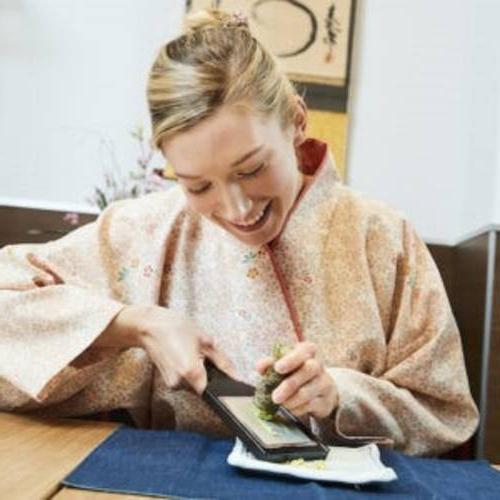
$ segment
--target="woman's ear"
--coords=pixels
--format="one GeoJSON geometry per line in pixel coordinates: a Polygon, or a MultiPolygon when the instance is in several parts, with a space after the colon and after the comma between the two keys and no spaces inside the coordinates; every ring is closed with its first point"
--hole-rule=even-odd
{"type": "Polygon", "coordinates": [[[294,144],[295,148],[299,148],[306,139],[306,134],[308,115],[307,111],[307,107],[302,97],[298,96],[295,96],[295,102],[296,108],[294,120],[294,144]]]}

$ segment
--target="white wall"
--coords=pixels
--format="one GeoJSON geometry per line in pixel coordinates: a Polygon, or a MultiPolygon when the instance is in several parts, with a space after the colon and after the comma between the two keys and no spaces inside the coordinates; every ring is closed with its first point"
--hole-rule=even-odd
{"type": "MultiPolygon", "coordinates": [[[[470,232],[500,220],[500,114],[498,49],[500,37],[496,24],[500,16],[500,3],[496,0],[360,0],[351,106],[352,116],[348,150],[350,184],[405,211],[427,241],[454,243],[470,232]]],[[[128,132],[138,124],[148,124],[144,90],[148,68],[159,45],[178,32],[185,0],[4,0],[0,2],[0,203],[59,207],[65,209],[88,210],[86,200],[96,183],[103,183],[102,167],[111,161],[103,143],[112,142],[119,165],[125,170],[133,167],[138,152],[128,132]]]]}
{"type": "Polygon", "coordinates": [[[138,125],[148,125],[145,91],[147,71],[159,46],[178,32],[184,7],[184,0],[50,0],[3,0],[0,4],[0,203],[55,207],[88,210],[86,199],[92,192],[94,184],[103,182],[102,166],[110,163],[110,156],[103,144],[112,142],[118,163],[126,170],[133,168],[138,153],[137,146],[128,133],[138,125]]]}
{"type": "MultiPolygon", "coordinates": [[[[500,226],[500,167],[499,171],[496,176],[496,181],[494,184],[494,188],[497,195],[495,201],[494,221],[496,225],[500,226]]],[[[497,122],[496,130],[495,147],[496,145],[497,164],[500,164],[500,118],[497,122]]],[[[497,49],[496,60],[496,67],[499,68],[500,66],[500,56],[497,49]]],[[[497,101],[497,117],[500,117],[500,97],[497,101]]],[[[499,69],[497,72],[497,89],[500,88],[500,75],[499,77],[500,71],[499,69]]]]}
{"type": "Polygon", "coordinates": [[[349,181],[352,186],[373,196],[387,201],[405,212],[426,240],[432,242],[454,243],[474,231],[500,220],[499,129],[500,116],[498,50],[500,43],[500,33],[496,26],[500,17],[500,2],[493,0],[439,0],[360,0],[351,104],[351,127],[348,150],[349,181]]]}
{"type": "Polygon", "coordinates": [[[495,184],[500,177],[500,142],[498,141],[500,129],[500,71],[498,55],[500,40],[498,29],[498,21],[500,17],[500,3],[482,0],[470,14],[473,25],[470,59],[467,63],[470,69],[467,81],[469,89],[467,94],[468,140],[467,144],[468,154],[466,160],[466,175],[464,179],[464,196],[461,213],[462,233],[466,235],[486,226],[496,223],[495,208],[496,199],[500,199],[500,191],[495,184]]]}

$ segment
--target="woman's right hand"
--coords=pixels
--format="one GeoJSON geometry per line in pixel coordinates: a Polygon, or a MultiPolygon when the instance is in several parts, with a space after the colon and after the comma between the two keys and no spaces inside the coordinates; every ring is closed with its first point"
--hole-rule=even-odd
{"type": "Polygon", "coordinates": [[[141,347],[145,349],[163,377],[168,387],[177,388],[185,381],[199,394],[203,392],[207,383],[207,374],[203,362],[205,357],[209,358],[217,367],[232,376],[236,378],[235,370],[229,358],[216,347],[212,338],[204,332],[192,321],[175,311],[157,306],[149,306],[132,305],[125,306],[93,344],[96,347],[141,347]]]}

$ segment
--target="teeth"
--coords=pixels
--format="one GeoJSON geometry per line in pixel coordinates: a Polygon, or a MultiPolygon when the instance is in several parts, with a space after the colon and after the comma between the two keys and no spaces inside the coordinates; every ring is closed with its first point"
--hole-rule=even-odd
{"type": "Polygon", "coordinates": [[[265,207],[263,210],[247,223],[243,224],[237,224],[243,227],[246,227],[254,225],[261,219],[264,214],[265,210],[265,207]]]}

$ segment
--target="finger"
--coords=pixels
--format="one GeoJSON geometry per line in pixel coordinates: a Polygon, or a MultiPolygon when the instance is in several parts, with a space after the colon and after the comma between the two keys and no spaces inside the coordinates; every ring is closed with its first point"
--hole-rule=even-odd
{"type": "MultiPolygon", "coordinates": [[[[321,391],[320,380],[318,376],[307,383],[301,386],[298,391],[295,392],[293,396],[288,399],[283,401],[281,404],[287,408],[292,410],[303,405],[317,397],[322,395],[321,391]]],[[[274,396],[273,399],[274,402],[274,396]]]]}
{"type": "Polygon", "coordinates": [[[54,282],[54,284],[63,284],[64,280],[53,270],[42,260],[34,254],[30,252],[26,256],[27,260],[31,265],[40,269],[44,271],[49,275],[50,275],[54,282]]]}
{"type": "Polygon", "coordinates": [[[197,393],[201,395],[205,389],[207,384],[207,375],[205,367],[201,359],[198,359],[192,366],[186,369],[180,371],[180,377],[188,383],[197,393]]]}
{"type": "Polygon", "coordinates": [[[219,350],[214,348],[203,349],[203,353],[221,370],[227,374],[234,379],[238,379],[238,374],[236,369],[234,365],[228,357],[224,353],[219,350]]]}
{"type": "Polygon", "coordinates": [[[50,278],[39,275],[37,275],[32,278],[32,282],[38,287],[43,287],[53,285],[55,284],[54,280],[50,278]]]}
{"type": "Polygon", "coordinates": [[[231,377],[235,379],[239,378],[236,368],[229,358],[221,351],[217,347],[213,338],[204,332],[200,332],[200,349],[202,356],[205,356],[211,360],[219,369],[223,371],[231,377]]]}
{"type": "Polygon", "coordinates": [[[309,401],[290,409],[290,411],[298,416],[302,416],[308,414],[320,419],[325,418],[331,414],[338,404],[336,397],[335,387],[332,383],[328,374],[324,373],[324,375],[318,379],[318,385],[316,391],[316,396],[310,399],[309,401]]]}
{"type": "Polygon", "coordinates": [[[269,367],[273,365],[274,361],[274,358],[270,357],[259,359],[256,365],[256,369],[261,375],[265,375],[264,374],[269,367]]]}
{"type": "Polygon", "coordinates": [[[300,342],[295,346],[293,350],[274,364],[275,369],[278,373],[285,374],[292,372],[299,368],[306,360],[315,357],[316,353],[316,345],[310,342],[300,342]]]}
{"type": "Polygon", "coordinates": [[[297,407],[290,411],[297,417],[301,417],[307,414],[310,414],[314,416],[322,415],[323,399],[324,398],[318,397],[307,402],[302,405],[297,407]]]}
{"type": "Polygon", "coordinates": [[[304,364],[296,371],[285,379],[275,390],[272,396],[273,400],[276,404],[280,404],[293,396],[301,387],[314,378],[319,376],[322,370],[321,364],[315,359],[310,358],[304,362],[304,364]]]}
{"type": "Polygon", "coordinates": [[[209,335],[203,332],[200,332],[199,336],[200,344],[202,349],[209,348],[213,348],[214,346],[214,339],[209,335]]]}
{"type": "Polygon", "coordinates": [[[182,381],[180,376],[162,367],[159,369],[163,379],[167,387],[171,389],[175,389],[179,387],[182,381]]]}

